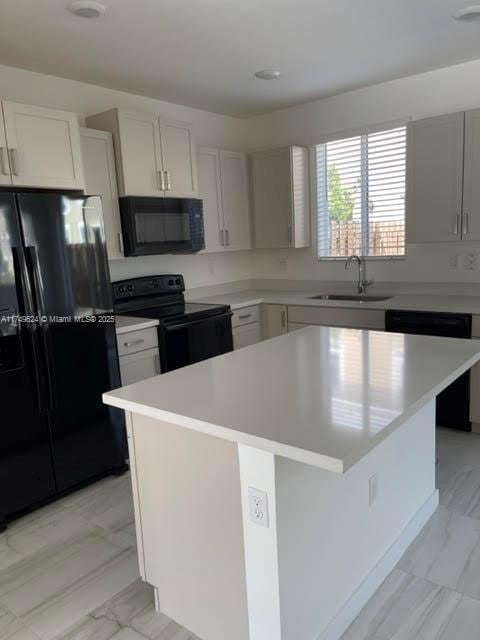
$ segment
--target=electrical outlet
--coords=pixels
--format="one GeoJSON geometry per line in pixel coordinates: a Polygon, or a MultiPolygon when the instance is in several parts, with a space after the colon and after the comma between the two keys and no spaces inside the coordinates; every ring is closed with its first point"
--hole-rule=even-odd
{"type": "Polygon", "coordinates": [[[379,475],[375,474],[369,479],[369,506],[372,506],[376,500],[378,495],[378,476],[379,475]]]}
{"type": "Polygon", "coordinates": [[[472,253],[465,254],[463,257],[463,269],[466,271],[477,271],[478,267],[478,256],[477,254],[472,252],[472,253]]]}
{"type": "Polygon", "coordinates": [[[269,527],[268,504],[267,493],[249,486],[248,490],[250,519],[254,523],[267,528],[269,527]]]}
{"type": "Polygon", "coordinates": [[[288,265],[288,261],[287,257],[281,257],[277,259],[277,271],[280,272],[286,272],[287,270],[288,265]]]}

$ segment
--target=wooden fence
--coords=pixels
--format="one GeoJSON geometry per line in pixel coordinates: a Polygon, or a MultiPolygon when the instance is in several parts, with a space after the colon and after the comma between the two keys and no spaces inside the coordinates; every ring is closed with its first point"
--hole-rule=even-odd
{"type": "MultiPolygon", "coordinates": [[[[369,255],[380,256],[403,255],[405,248],[405,228],[404,223],[394,222],[373,222],[369,224],[369,237],[368,241],[369,249],[369,255]]],[[[330,257],[341,257],[361,253],[361,226],[359,222],[353,221],[344,222],[330,221],[330,257]]]]}

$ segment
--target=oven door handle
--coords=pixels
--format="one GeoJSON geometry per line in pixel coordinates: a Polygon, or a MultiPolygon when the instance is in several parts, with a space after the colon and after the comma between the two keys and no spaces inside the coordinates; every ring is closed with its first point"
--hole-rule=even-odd
{"type": "Polygon", "coordinates": [[[168,332],[179,330],[207,322],[212,321],[229,318],[233,317],[233,312],[230,311],[216,316],[212,316],[197,320],[193,321],[185,322],[179,324],[167,325],[163,329],[168,332]]]}

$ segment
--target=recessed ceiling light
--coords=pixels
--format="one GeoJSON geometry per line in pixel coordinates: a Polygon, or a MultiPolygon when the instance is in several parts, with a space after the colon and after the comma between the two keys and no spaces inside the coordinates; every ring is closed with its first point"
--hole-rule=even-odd
{"type": "Polygon", "coordinates": [[[471,5],[460,9],[453,14],[453,17],[458,20],[466,20],[464,21],[480,18],[480,5],[471,5]]]}
{"type": "Polygon", "coordinates": [[[280,75],[280,71],[271,69],[265,69],[255,72],[255,74],[254,74],[257,78],[265,80],[272,80],[278,78],[280,75]]]}
{"type": "Polygon", "coordinates": [[[68,5],[69,10],[75,15],[84,18],[97,18],[106,13],[106,7],[102,4],[93,0],[76,0],[68,5]]]}

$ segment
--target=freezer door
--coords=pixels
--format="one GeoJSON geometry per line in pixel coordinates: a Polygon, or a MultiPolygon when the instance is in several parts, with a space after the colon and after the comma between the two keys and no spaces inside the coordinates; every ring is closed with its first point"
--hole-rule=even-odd
{"type": "Polygon", "coordinates": [[[24,235],[28,270],[33,281],[37,307],[44,320],[41,331],[48,385],[47,401],[52,440],[55,473],[58,491],[65,490],[123,464],[125,441],[123,415],[117,410],[105,406],[102,401],[102,393],[120,385],[115,329],[113,321],[111,292],[100,198],[62,194],[35,194],[18,194],[18,204],[24,235]]]}
{"type": "Polygon", "coordinates": [[[39,332],[35,322],[19,323],[16,317],[33,313],[14,195],[0,192],[0,413],[0,520],[30,507],[54,494],[55,486],[46,411],[42,401],[42,373],[39,349],[39,332]]]}

